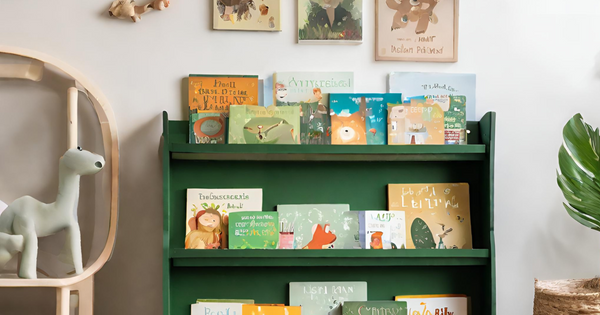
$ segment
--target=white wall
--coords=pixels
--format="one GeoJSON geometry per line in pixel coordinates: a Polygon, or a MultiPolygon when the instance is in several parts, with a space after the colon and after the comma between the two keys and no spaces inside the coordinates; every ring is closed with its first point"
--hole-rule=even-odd
{"type": "MultiPolygon", "coordinates": [[[[56,0],[52,1],[2,0],[0,4],[0,44],[19,46],[41,51],[68,62],[97,83],[112,103],[120,130],[122,167],[121,180],[120,229],[113,258],[97,276],[96,314],[162,314],[161,255],[162,233],[161,172],[158,154],[162,110],[168,110],[172,118],[184,118],[181,79],[190,73],[241,73],[266,75],[275,71],[314,70],[334,71],[354,70],[359,91],[384,92],[387,72],[396,71],[474,72],[478,75],[478,117],[494,109],[498,114],[496,170],[497,310],[502,315],[531,313],[534,276],[543,279],[593,276],[600,273],[600,239],[598,234],[573,222],[561,207],[562,196],[556,184],[557,150],[561,143],[561,128],[573,113],[580,112],[594,125],[600,125],[597,97],[600,85],[600,1],[584,0],[569,3],[557,0],[504,1],[500,0],[461,0],[459,63],[452,64],[374,62],[374,2],[365,1],[365,43],[360,46],[302,46],[295,44],[295,0],[283,0],[284,32],[278,33],[212,32],[208,0],[185,1],[172,0],[172,6],[165,12],[147,14],[139,24],[109,19],[105,12],[111,1],[56,0]]],[[[23,292],[0,289],[0,314],[53,314],[53,291],[23,291],[32,295],[25,303],[17,303],[12,297],[23,292]]],[[[0,93],[0,116],[11,106],[19,106],[0,93]]],[[[14,143],[1,150],[12,150],[23,144],[14,143]]],[[[40,104],[53,101],[40,98],[40,104]]],[[[6,181],[5,174],[0,174],[0,181],[6,181]]],[[[1,125],[0,134],[6,133],[1,125]]]]}

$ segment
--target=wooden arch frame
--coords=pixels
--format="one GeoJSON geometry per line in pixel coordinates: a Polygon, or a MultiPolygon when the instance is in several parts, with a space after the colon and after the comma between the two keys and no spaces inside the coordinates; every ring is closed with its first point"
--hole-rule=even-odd
{"type": "MultiPolygon", "coordinates": [[[[3,46],[0,45],[0,54],[13,55],[31,59],[31,64],[3,64],[0,68],[0,78],[18,78],[39,81],[43,74],[45,64],[51,65],[73,79],[78,90],[86,94],[91,102],[100,122],[106,162],[105,170],[110,166],[110,198],[108,203],[110,207],[109,230],[106,243],[98,258],[80,274],[69,278],[41,279],[0,279],[0,287],[53,287],[57,289],[57,314],[64,315],[69,315],[69,302],[71,291],[79,291],[79,315],[93,315],[94,276],[110,258],[115,244],[118,216],[119,168],[119,145],[115,117],[107,99],[97,87],[77,70],[62,61],[38,52],[20,48],[3,46]]],[[[69,88],[69,100],[76,99],[76,90],[69,88]]],[[[72,138],[70,134],[70,142],[72,145],[72,138]]]]}

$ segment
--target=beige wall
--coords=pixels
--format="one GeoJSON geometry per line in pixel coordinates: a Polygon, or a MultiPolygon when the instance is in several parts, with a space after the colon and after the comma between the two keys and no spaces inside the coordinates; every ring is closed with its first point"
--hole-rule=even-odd
{"type": "MultiPolygon", "coordinates": [[[[161,172],[158,151],[162,110],[168,110],[172,118],[182,118],[181,79],[190,73],[230,73],[266,75],[274,71],[315,70],[334,71],[355,70],[358,91],[385,92],[386,73],[397,71],[475,72],[478,76],[478,118],[491,109],[498,111],[496,200],[498,315],[527,314],[532,310],[533,278],[587,277],[600,274],[600,235],[575,224],[562,209],[560,192],[555,181],[556,157],[561,141],[561,127],[572,114],[580,112],[593,124],[600,125],[600,118],[596,100],[600,85],[600,3],[595,0],[582,0],[573,5],[557,0],[506,1],[492,0],[461,0],[459,63],[453,64],[374,62],[374,2],[365,0],[365,43],[359,46],[308,46],[295,44],[296,20],[293,0],[283,0],[284,32],[278,33],[212,32],[209,0],[173,1],[168,11],[148,14],[138,24],[109,19],[106,13],[110,0],[56,0],[52,1],[2,0],[0,4],[0,44],[25,47],[47,53],[76,67],[99,86],[112,103],[120,132],[122,165],[119,233],[113,258],[97,276],[96,313],[101,315],[124,314],[162,314],[161,264],[162,224],[161,172]]],[[[0,200],[9,201],[27,192],[45,201],[52,201],[56,192],[56,162],[65,139],[64,124],[56,122],[64,115],[65,96],[58,86],[0,81],[0,200]]],[[[0,314],[53,314],[55,294],[49,290],[0,290],[0,314]]],[[[93,147],[97,140],[91,137],[85,142],[93,147]]]]}

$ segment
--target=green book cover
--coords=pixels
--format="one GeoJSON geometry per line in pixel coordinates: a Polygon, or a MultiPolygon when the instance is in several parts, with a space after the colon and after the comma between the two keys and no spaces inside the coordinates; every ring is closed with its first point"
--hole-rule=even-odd
{"type": "Polygon", "coordinates": [[[230,213],[229,218],[229,249],[276,249],[278,244],[279,235],[278,224],[278,212],[254,212],[238,212],[230,213]]]}
{"type": "Polygon", "coordinates": [[[289,297],[291,306],[302,306],[302,315],[342,315],[342,305],[347,301],[367,301],[367,282],[291,282],[289,285],[290,292],[289,297]]]}
{"type": "Polygon", "coordinates": [[[278,107],[272,106],[268,108],[256,106],[247,106],[243,105],[237,106],[231,105],[230,110],[229,133],[229,144],[300,144],[300,106],[290,106],[278,107]]]}
{"type": "Polygon", "coordinates": [[[466,101],[467,101],[465,96],[449,96],[450,102],[449,107],[444,116],[445,130],[445,144],[467,144],[467,136],[466,132],[467,124],[466,101]]]}
{"type": "Polygon", "coordinates": [[[342,314],[345,315],[408,315],[408,308],[406,302],[380,301],[357,302],[353,301],[344,302],[342,306],[342,314]]]}
{"type": "Polygon", "coordinates": [[[327,145],[331,144],[331,124],[328,107],[317,102],[312,103],[296,103],[301,109],[301,125],[300,134],[301,144],[318,145],[327,145]]]}

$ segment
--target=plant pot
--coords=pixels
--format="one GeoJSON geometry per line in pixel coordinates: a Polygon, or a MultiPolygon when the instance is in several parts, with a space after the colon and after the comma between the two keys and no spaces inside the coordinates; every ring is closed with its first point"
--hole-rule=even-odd
{"type": "Polygon", "coordinates": [[[600,279],[594,279],[564,280],[550,281],[541,281],[535,280],[535,284],[534,315],[549,315],[594,314],[600,314],[600,279]]]}

